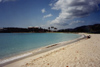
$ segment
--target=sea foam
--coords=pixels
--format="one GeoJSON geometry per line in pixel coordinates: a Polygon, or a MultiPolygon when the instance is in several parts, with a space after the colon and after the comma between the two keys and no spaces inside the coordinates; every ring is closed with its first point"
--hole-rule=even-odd
{"type": "Polygon", "coordinates": [[[21,55],[10,58],[3,60],[0,61],[0,64],[3,64],[8,62],[13,61],[17,59],[18,59],[28,56],[33,54],[31,53],[28,53],[21,55]]]}

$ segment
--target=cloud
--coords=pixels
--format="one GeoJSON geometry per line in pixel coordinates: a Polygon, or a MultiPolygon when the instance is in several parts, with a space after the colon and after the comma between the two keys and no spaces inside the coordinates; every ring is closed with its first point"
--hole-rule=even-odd
{"type": "Polygon", "coordinates": [[[54,4],[54,3],[58,1],[59,0],[51,0],[50,4],[48,5],[52,7],[54,4]]]}
{"type": "Polygon", "coordinates": [[[46,15],[42,18],[47,18],[53,16],[52,14],[47,14],[49,15],[46,15]]]}
{"type": "Polygon", "coordinates": [[[67,26],[80,23],[84,23],[84,21],[78,20],[74,21],[73,21],[69,23],[64,22],[60,23],[54,23],[50,25],[54,25],[58,27],[59,26],[67,26]]]}
{"type": "Polygon", "coordinates": [[[6,2],[13,1],[17,1],[15,0],[0,0],[0,2],[6,2]]]}
{"type": "Polygon", "coordinates": [[[61,26],[66,26],[70,24],[66,23],[55,23],[52,25],[58,26],[56,27],[61,26]]]}
{"type": "Polygon", "coordinates": [[[43,13],[47,12],[46,11],[44,8],[40,11],[43,13]]]}
{"type": "Polygon", "coordinates": [[[54,4],[50,3],[49,6],[52,6],[54,4]]]}
{"type": "Polygon", "coordinates": [[[76,20],[78,21],[73,21],[70,23],[68,24],[71,25],[79,23],[84,23],[84,21],[76,20]]]}
{"type": "Polygon", "coordinates": [[[3,1],[1,0],[0,0],[1,3],[3,1]]]}
{"type": "Polygon", "coordinates": [[[52,8],[54,10],[61,10],[61,12],[60,12],[58,17],[57,17],[53,20],[51,22],[52,24],[57,23],[63,23],[67,21],[68,19],[79,18],[87,16],[93,12],[100,10],[99,9],[98,3],[99,4],[100,4],[100,0],[58,0],[54,5],[52,8]]]}

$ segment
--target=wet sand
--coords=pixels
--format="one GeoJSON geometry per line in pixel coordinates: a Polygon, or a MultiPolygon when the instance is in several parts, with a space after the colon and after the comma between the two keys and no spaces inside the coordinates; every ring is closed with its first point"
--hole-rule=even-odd
{"type": "Polygon", "coordinates": [[[2,67],[100,67],[100,34],[84,34],[87,35],[91,35],[91,38],[89,39],[85,39],[78,41],[74,43],[72,43],[68,45],[63,46],[55,49],[49,50],[51,51],[44,52],[40,54],[34,55],[36,56],[32,56],[16,61],[11,63],[4,66],[2,67]]]}

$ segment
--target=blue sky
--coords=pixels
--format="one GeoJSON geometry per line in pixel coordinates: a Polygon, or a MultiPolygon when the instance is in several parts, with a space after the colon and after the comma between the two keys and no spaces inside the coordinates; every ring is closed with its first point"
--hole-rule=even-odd
{"type": "Polygon", "coordinates": [[[65,28],[74,28],[78,26],[93,24],[100,23],[100,1],[98,0],[0,0],[0,25],[1,29],[3,27],[22,27],[37,26],[41,27],[46,28],[50,26],[54,26],[60,29],[65,28]]]}

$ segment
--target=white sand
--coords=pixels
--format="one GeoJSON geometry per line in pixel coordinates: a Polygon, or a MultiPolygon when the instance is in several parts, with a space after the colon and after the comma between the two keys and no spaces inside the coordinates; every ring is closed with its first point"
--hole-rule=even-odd
{"type": "Polygon", "coordinates": [[[17,61],[4,66],[2,67],[100,67],[100,34],[87,34],[92,36],[91,37],[90,39],[85,39],[71,44],[55,49],[48,52],[43,53],[32,57],[28,57],[24,59],[20,60],[17,61]]]}

